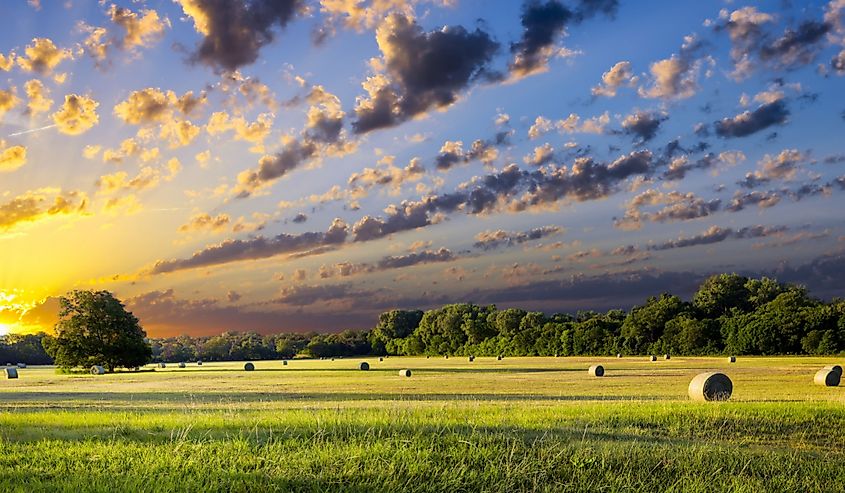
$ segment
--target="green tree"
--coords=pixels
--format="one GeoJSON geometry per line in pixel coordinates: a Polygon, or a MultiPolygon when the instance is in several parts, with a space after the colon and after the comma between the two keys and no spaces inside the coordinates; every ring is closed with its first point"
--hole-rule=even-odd
{"type": "Polygon", "coordinates": [[[629,349],[635,352],[646,351],[650,349],[651,344],[655,343],[663,334],[666,324],[683,311],[688,309],[688,305],[676,296],[664,293],[657,297],[650,297],[645,305],[634,307],[625,319],[622,328],[622,336],[626,339],[626,343],[629,349]]]}
{"type": "Polygon", "coordinates": [[[705,280],[694,295],[692,302],[694,307],[706,318],[717,318],[730,313],[732,309],[738,309],[745,312],[749,307],[749,299],[750,293],[747,287],[748,278],[735,274],[720,274],[712,276],[705,280]]]}
{"type": "Polygon", "coordinates": [[[145,340],[146,334],[133,314],[125,310],[124,305],[108,291],[74,291],[60,299],[59,320],[54,328],[55,336],[44,340],[44,347],[57,365],[63,368],[84,367],[92,365],[102,365],[111,372],[118,367],[125,367],[129,368],[145,364],[150,360],[152,353],[150,345],[145,340]]]}

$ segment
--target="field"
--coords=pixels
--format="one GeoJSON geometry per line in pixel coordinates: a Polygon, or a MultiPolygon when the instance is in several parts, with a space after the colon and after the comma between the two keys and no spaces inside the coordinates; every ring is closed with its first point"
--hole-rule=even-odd
{"type": "Polygon", "coordinates": [[[724,358],[677,358],[652,363],[643,358],[477,358],[472,364],[465,358],[368,358],[321,361],[256,361],[256,372],[244,372],[242,363],[211,363],[125,373],[98,376],[57,374],[52,367],[32,367],[21,370],[19,380],[0,380],[0,491],[492,491],[845,491],[845,387],[825,388],[811,384],[816,369],[838,358],[741,358],[733,365],[724,358]],[[691,403],[686,388],[694,375],[707,370],[724,371],[734,381],[734,396],[726,403],[691,403]],[[601,379],[587,376],[587,366],[604,362],[608,374],[601,379]],[[360,360],[371,363],[369,372],[356,370],[360,360]],[[398,369],[413,369],[411,378],[399,377],[398,369]]]}

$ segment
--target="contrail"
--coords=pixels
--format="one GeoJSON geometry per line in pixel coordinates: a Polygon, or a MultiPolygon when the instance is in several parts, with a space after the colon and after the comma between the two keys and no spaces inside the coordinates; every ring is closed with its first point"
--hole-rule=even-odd
{"type": "Polygon", "coordinates": [[[55,124],[51,124],[53,125],[44,126],[44,127],[26,130],[10,134],[6,137],[15,137],[27,134],[46,130],[54,128],[58,125],[55,124]]]}

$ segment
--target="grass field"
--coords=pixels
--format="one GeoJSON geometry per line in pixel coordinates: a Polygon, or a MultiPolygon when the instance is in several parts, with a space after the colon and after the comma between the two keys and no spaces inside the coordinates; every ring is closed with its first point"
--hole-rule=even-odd
{"type": "Polygon", "coordinates": [[[733,365],[724,358],[677,358],[652,363],[643,358],[477,358],[472,364],[464,358],[389,358],[381,362],[372,357],[324,361],[256,361],[256,372],[244,372],[242,363],[207,363],[203,365],[97,376],[56,374],[54,368],[32,367],[21,370],[19,380],[0,380],[0,491],[450,491],[845,491],[845,387],[825,388],[811,384],[815,370],[842,358],[741,358],[733,365]],[[693,376],[705,370],[723,370],[734,381],[734,397],[727,403],[690,402],[686,389],[693,376]],[[608,372],[602,379],[587,376],[587,366],[603,362],[608,372]],[[371,363],[368,373],[356,369],[360,360],[371,363]],[[413,369],[411,378],[399,377],[398,369],[413,369]]]}

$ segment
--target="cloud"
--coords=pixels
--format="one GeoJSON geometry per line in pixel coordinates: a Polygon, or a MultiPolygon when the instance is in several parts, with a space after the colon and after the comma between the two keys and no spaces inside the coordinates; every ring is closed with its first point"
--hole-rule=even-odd
{"type": "Polygon", "coordinates": [[[205,92],[196,97],[191,90],[178,97],[173,91],[164,92],[157,88],[149,88],[134,91],[123,101],[114,106],[114,114],[126,123],[136,125],[144,125],[166,123],[174,119],[176,112],[186,117],[207,103],[207,98],[205,92]]]}
{"type": "Polygon", "coordinates": [[[291,220],[293,223],[300,224],[304,223],[308,220],[308,216],[306,214],[302,213],[297,213],[291,220]]]}
{"type": "Polygon", "coordinates": [[[151,9],[144,9],[137,13],[129,9],[112,4],[109,8],[108,13],[110,20],[124,30],[124,35],[121,41],[121,45],[127,49],[132,49],[138,47],[144,47],[148,46],[162,37],[166,27],[169,27],[169,20],[165,19],[161,19],[156,11],[151,9]]]}
{"type": "Polygon", "coordinates": [[[361,196],[375,186],[390,186],[394,192],[398,192],[404,183],[416,181],[422,178],[426,171],[419,158],[412,158],[408,165],[403,168],[394,165],[395,160],[394,156],[386,156],[377,162],[379,166],[372,168],[365,168],[361,171],[351,174],[347,182],[350,188],[350,193],[354,196],[361,196]]]}
{"type": "Polygon", "coordinates": [[[640,78],[634,75],[629,61],[620,61],[614,65],[606,72],[602,73],[602,79],[600,84],[592,88],[591,93],[595,96],[615,97],[619,89],[623,87],[635,87],[640,78]]]}
{"type": "Polygon", "coordinates": [[[262,157],[256,170],[245,170],[238,175],[237,197],[245,198],[275,181],[301,165],[305,162],[318,155],[318,148],[315,143],[292,138],[282,150],[274,155],[266,155],[262,157]]]}
{"type": "Polygon", "coordinates": [[[744,193],[740,191],[736,191],[734,195],[726,209],[732,212],[737,212],[742,210],[751,205],[756,205],[762,209],[772,207],[780,202],[781,196],[777,192],[771,191],[755,191],[744,193]]]}
{"type": "Polygon", "coordinates": [[[220,213],[214,217],[207,213],[199,213],[192,216],[189,221],[178,228],[178,232],[187,233],[208,230],[206,231],[218,232],[225,231],[228,227],[231,221],[229,215],[220,213]]]}
{"type": "Polygon", "coordinates": [[[538,116],[535,121],[529,129],[528,135],[531,140],[535,139],[555,129],[562,134],[584,133],[601,134],[605,132],[605,128],[608,124],[610,120],[609,112],[606,112],[601,115],[595,116],[588,119],[582,120],[579,115],[572,113],[566,118],[554,122],[542,116],[538,116]]]}
{"type": "Polygon", "coordinates": [[[644,221],[665,223],[690,220],[708,216],[718,210],[721,204],[721,199],[705,200],[691,192],[683,193],[675,191],[667,192],[661,192],[650,188],[636,196],[627,203],[624,216],[615,222],[616,227],[628,230],[640,229],[644,221]],[[645,207],[663,206],[653,212],[643,212],[645,207]]]}
{"type": "Polygon", "coordinates": [[[193,19],[195,30],[203,36],[191,59],[217,68],[233,71],[243,66],[255,62],[261,49],[275,39],[274,27],[284,28],[305,5],[301,0],[177,0],[181,5],[184,13],[193,19]]]}
{"type": "Polygon", "coordinates": [[[43,75],[47,75],[51,74],[57,65],[66,59],[73,59],[73,55],[70,50],[57,48],[53,41],[48,38],[35,38],[30,45],[25,48],[24,52],[26,56],[18,56],[16,60],[18,65],[25,71],[30,72],[37,72],[43,75]]]}
{"type": "Polygon", "coordinates": [[[664,250],[688,247],[718,243],[730,238],[738,239],[757,238],[775,236],[782,234],[789,229],[785,226],[764,226],[760,225],[745,227],[738,229],[718,227],[714,225],[709,228],[700,234],[690,237],[681,237],[661,243],[649,246],[649,250],[664,250]]]}
{"type": "Polygon", "coordinates": [[[626,134],[634,136],[640,143],[644,143],[654,138],[662,122],[668,119],[668,115],[646,111],[637,111],[627,116],[622,122],[622,126],[626,134]]]}
{"type": "Polygon", "coordinates": [[[397,125],[432,109],[443,109],[454,103],[462,93],[478,80],[491,77],[488,64],[500,46],[488,33],[478,28],[471,32],[460,26],[452,26],[426,32],[411,17],[398,13],[393,13],[377,28],[376,38],[383,57],[379,63],[386,73],[377,73],[362,84],[368,95],[358,98],[355,109],[356,119],[353,123],[353,131],[360,134],[397,125]]]}
{"type": "Polygon", "coordinates": [[[201,267],[215,266],[238,261],[262,259],[272,257],[280,254],[301,252],[324,246],[329,246],[341,244],[345,241],[348,231],[347,225],[339,219],[335,220],[326,232],[310,232],[294,235],[282,233],[271,238],[257,236],[246,240],[230,239],[195,252],[192,256],[183,259],[163,260],[156,262],[149,271],[150,274],[160,274],[201,267]]]}
{"type": "Polygon", "coordinates": [[[49,111],[53,104],[53,100],[49,98],[50,92],[39,79],[33,79],[26,82],[24,86],[28,100],[26,113],[34,117],[42,113],[49,111]]]}
{"type": "Polygon", "coordinates": [[[784,101],[778,100],[771,103],[761,105],[753,111],[746,111],[733,117],[725,118],[714,123],[714,127],[717,135],[723,138],[729,138],[744,137],[755,133],[774,125],[787,123],[786,122],[790,113],[784,101]]]}
{"type": "Polygon", "coordinates": [[[89,97],[75,94],[65,95],[65,100],[63,106],[56,112],[52,114],[52,118],[59,131],[68,135],[79,135],[87,131],[99,122],[99,117],[96,110],[100,103],[89,97]]]}
{"type": "Polygon", "coordinates": [[[641,87],[637,91],[642,98],[657,98],[666,100],[677,99],[685,99],[694,95],[698,89],[698,81],[699,73],[704,64],[708,61],[711,65],[715,62],[710,58],[694,59],[702,44],[693,36],[687,36],[679,54],[674,54],[669,58],[652,63],[650,67],[651,83],[651,88],[641,87]]]}
{"type": "Polygon", "coordinates": [[[554,160],[554,149],[549,143],[545,143],[544,145],[536,147],[533,152],[523,157],[523,162],[536,166],[542,166],[551,162],[554,160]]]}
{"type": "Polygon", "coordinates": [[[497,134],[493,140],[484,140],[478,139],[474,141],[468,151],[463,150],[463,141],[446,141],[441,148],[435,163],[438,170],[445,171],[457,164],[466,164],[478,160],[484,164],[490,166],[498,157],[498,151],[496,147],[507,144],[510,131],[504,131],[497,134]]]}
{"type": "Polygon", "coordinates": [[[0,119],[9,111],[15,108],[18,104],[21,101],[16,97],[14,89],[10,90],[0,90],[0,119]]]}
{"type": "Polygon", "coordinates": [[[0,173],[15,171],[27,163],[27,147],[18,145],[8,147],[5,141],[0,140],[0,173]]]}
{"type": "Polygon", "coordinates": [[[612,16],[616,11],[619,3],[615,0],[581,0],[574,11],[555,0],[548,0],[544,2],[537,0],[528,0],[523,4],[521,18],[523,32],[520,40],[511,46],[513,60],[508,66],[512,76],[519,78],[547,70],[549,61],[553,56],[567,56],[573,52],[554,46],[563,34],[566,26],[570,22],[579,23],[601,12],[612,16]]]}
{"type": "Polygon", "coordinates": [[[64,192],[60,189],[44,188],[39,190],[28,191],[0,204],[0,231],[8,231],[21,224],[36,222],[49,217],[64,215],[79,214],[84,212],[87,206],[87,197],[83,192],[75,191],[64,192]]]}
{"type": "Polygon", "coordinates": [[[518,232],[499,230],[482,232],[476,235],[475,240],[474,247],[486,250],[496,249],[500,247],[510,247],[514,245],[523,243],[561,234],[564,230],[557,226],[543,226],[526,231],[518,232]]]}

